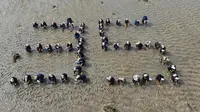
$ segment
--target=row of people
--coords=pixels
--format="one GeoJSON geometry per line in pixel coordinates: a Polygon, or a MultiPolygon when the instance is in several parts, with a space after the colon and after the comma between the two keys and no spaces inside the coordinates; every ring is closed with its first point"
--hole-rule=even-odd
{"type": "MultiPolygon", "coordinates": [[[[49,52],[49,53],[53,52],[54,49],[53,48],[51,44],[49,44],[44,47],[43,47],[41,43],[39,43],[36,48],[39,53],[45,52],[49,52]]],[[[76,46],[77,50],[78,52],[78,50],[81,51],[84,49],[82,43],[83,45],[84,39],[83,38],[79,38],[78,41],[79,44],[76,46]]],[[[62,52],[63,51],[63,47],[59,44],[56,44],[55,47],[56,52],[62,52]]],[[[25,49],[28,53],[32,53],[33,49],[32,48],[29,44],[26,44],[25,49]]],[[[67,50],[69,51],[73,51],[74,47],[73,49],[73,46],[71,42],[68,42],[67,45],[67,50]]]]}
{"type": "MultiPolygon", "coordinates": [[[[64,22],[60,23],[60,27],[64,32],[64,29],[72,27],[73,28],[74,28],[74,24],[72,19],[70,18],[68,18],[66,24],[64,22]]],[[[85,31],[85,23],[81,22],[83,23],[80,23],[78,31],[82,33],[86,32],[85,31]]],[[[42,21],[40,25],[40,27],[44,28],[45,29],[49,28],[48,27],[46,22],[44,21],[42,21]]],[[[52,24],[50,26],[55,29],[58,29],[59,27],[56,22],[52,22],[52,24]]],[[[39,24],[35,22],[33,22],[33,27],[35,28],[39,28],[39,24]]]]}
{"type": "MultiPolygon", "coordinates": [[[[144,73],[141,79],[139,75],[135,75],[132,77],[132,81],[135,85],[139,85],[147,83],[152,80],[149,75],[150,74],[144,73]]],[[[81,66],[77,66],[75,67],[74,68],[74,74],[76,75],[75,80],[77,82],[85,82],[87,81],[87,77],[83,73],[81,66]]],[[[34,81],[31,76],[32,75],[28,75],[24,76],[24,82],[28,83],[29,84],[35,81],[38,83],[44,83],[45,81],[44,75],[42,74],[38,74],[34,77],[34,81]]],[[[179,76],[176,73],[176,67],[175,65],[174,65],[167,66],[171,76],[171,80],[174,85],[177,84],[179,84],[180,80],[179,76]]],[[[49,74],[48,78],[49,82],[53,84],[57,83],[57,79],[54,74],[49,74]]],[[[164,75],[158,74],[155,79],[159,84],[162,84],[163,81],[165,81],[164,75]]],[[[65,83],[69,81],[68,75],[66,73],[62,73],[64,74],[61,74],[61,80],[64,84],[65,83]]],[[[10,83],[13,85],[18,85],[19,83],[18,79],[16,77],[12,77],[10,80],[10,83]]],[[[110,77],[106,77],[106,79],[111,85],[114,84],[115,84],[115,78],[112,76],[108,76],[110,77]]],[[[120,84],[124,84],[126,81],[126,79],[121,77],[116,81],[120,84]]]]}
{"type": "MultiPolygon", "coordinates": [[[[151,80],[152,82],[152,78],[148,75],[150,74],[145,73],[141,75],[143,76],[140,78],[141,77],[137,74],[132,77],[132,81],[134,84],[135,85],[143,85],[150,82],[151,80]]],[[[171,77],[170,75],[170,79],[173,85],[179,84],[180,83],[180,79],[178,75],[175,73],[170,73],[171,77]]],[[[155,78],[157,84],[161,84],[166,80],[164,76],[160,74],[158,74],[155,78]]],[[[109,83],[110,85],[114,85],[116,82],[115,78],[113,76],[109,76],[107,77],[106,78],[106,79],[109,83]]],[[[126,79],[122,77],[121,77],[117,79],[117,83],[120,84],[124,84],[126,83],[126,79]]],[[[173,64],[172,66],[174,66],[173,64]]]]}
{"type": "MultiPolygon", "coordinates": [[[[98,21],[99,27],[99,34],[101,41],[101,46],[104,51],[108,50],[107,49],[108,39],[105,35],[104,28],[104,21],[105,20],[101,19],[98,21]]],[[[110,20],[108,17],[106,20],[106,25],[109,26],[110,24],[110,20]]]]}
{"type": "MultiPolygon", "coordinates": [[[[134,20],[134,25],[139,26],[140,25],[144,25],[148,23],[148,17],[147,16],[143,16],[141,20],[137,19],[138,20],[134,20]]],[[[101,19],[98,21],[100,27],[98,28],[102,29],[104,26],[104,24],[108,26],[111,24],[111,20],[108,18],[106,18],[105,24],[104,21],[105,20],[101,19]]],[[[130,21],[127,17],[124,21],[126,29],[130,24],[130,21]]],[[[121,20],[120,19],[116,20],[116,23],[114,23],[118,26],[122,26],[121,20]]]]}
{"type": "MultiPolygon", "coordinates": [[[[43,74],[37,74],[34,78],[34,80],[31,75],[25,75],[23,81],[28,84],[30,84],[34,82],[34,81],[38,83],[43,83],[47,82],[48,79],[49,83],[54,84],[56,84],[58,79],[57,79],[55,75],[51,74],[49,74],[47,80],[45,78],[43,74]]],[[[74,80],[76,80],[74,81],[78,83],[82,82],[86,82],[87,81],[86,74],[85,76],[82,72],[81,74],[77,75],[74,80]]],[[[68,73],[62,73],[60,77],[60,78],[62,82],[63,83],[67,83],[69,82],[69,78],[67,74],[68,73]]],[[[15,77],[11,77],[10,81],[10,85],[11,84],[16,86],[19,85],[19,80],[15,77]]]]}
{"type": "MultiPolygon", "coordinates": [[[[41,43],[39,43],[36,48],[39,53],[46,52],[50,53],[53,52],[54,49],[53,48],[51,44],[49,44],[44,47],[43,47],[41,43]]],[[[56,44],[55,47],[56,52],[62,53],[61,52],[63,51],[63,47],[59,44],[56,44]]],[[[32,53],[33,49],[32,48],[29,44],[26,44],[25,49],[28,53],[32,53]]],[[[68,51],[72,51],[73,49],[72,43],[70,41],[69,43],[68,41],[67,46],[68,51]]]]}
{"type": "MultiPolygon", "coordinates": [[[[70,18],[68,18],[66,22],[66,25],[64,22],[60,23],[60,28],[63,29],[65,29],[70,27],[74,27],[74,25],[72,24],[74,24],[72,19],[70,18]]],[[[39,27],[46,29],[48,28],[48,26],[46,22],[44,21],[43,20],[40,24],[40,27],[39,25],[37,22],[33,22],[33,27],[35,28],[39,28],[39,27]]],[[[59,27],[58,25],[55,21],[51,23],[53,24],[49,25],[55,29],[58,29],[59,27]]]]}

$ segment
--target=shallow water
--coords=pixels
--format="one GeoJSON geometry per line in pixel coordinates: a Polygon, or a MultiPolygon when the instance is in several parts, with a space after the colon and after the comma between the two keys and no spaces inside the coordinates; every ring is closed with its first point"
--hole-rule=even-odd
{"type": "MultiPolygon", "coordinates": [[[[34,1],[26,0],[0,0],[0,33],[1,37],[0,46],[1,60],[0,103],[0,108],[2,112],[15,111],[25,112],[30,111],[39,112],[43,111],[56,112],[54,111],[62,112],[66,111],[71,112],[87,112],[102,111],[103,106],[109,104],[114,106],[121,112],[156,112],[161,110],[164,112],[196,112],[200,111],[199,96],[200,87],[199,78],[200,61],[199,54],[200,42],[199,38],[200,32],[199,8],[200,0],[159,0],[144,2],[141,0],[117,0],[113,1],[109,0],[104,0],[102,5],[99,0],[47,0],[49,1],[41,0],[34,1]],[[67,31],[63,32],[60,30],[36,30],[32,28],[32,21],[38,22],[45,20],[49,25],[53,20],[59,23],[65,21],[70,16],[74,20],[77,27],[81,22],[85,22],[88,29],[86,29],[87,33],[83,36],[86,40],[85,48],[86,48],[85,54],[87,57],[87,66],[83,68],[90,80],[89,84],[74,85],[72,81],[70,84],[44,85],[28,85],[22,84],[17,88],[10,85],[9,82],[10,77],[14,76],[21,80],[26,73],[33,75],[38,73],[42,73],[46,76],[50,73],[55,74],[58,79],[61,73],[66,72],[73,79],[73,67],[76,59],[74,53],[50,54],[40,54],[35,51],[31,54],[27,54],[24,49],[25,44],[28,43],[35,49],[36,43],[49,44],[54,44],[59,43],[65,47],[68,41],[71,41],[75,47],[76,42],[73,38],[73,32],[67,31]],[[113,75],[116,77],[124,76],[130,82],[133,74],[141,74],[145,72],[150,74],[154,78],[159,73],[166,75],[166,67],[160,65],[158,60],[159,52],[154,50],[128,51],[121,50],[117,51],[113,51],[112,44],[119,41],[121,47],[128,39],[133,45],[138,41],[143,42],[147,40],[156,41],[160,41],[167,47],[169,59],[176,65],[179,71],[183,82],[182,86],[173,86],[169,83],[159,86],[155,85],[154,83],[147,86],[139,87],[135,87],[131,82],[124,86],[117,86],[109,87],[104,78],[109,75],[113,75]],[[132,22],[136,19],[140,19],[143,15],[147,15],[150,20],[150,27],[139,27],[131,26],[125,30],[124,26],[119,28],[114,25],[107,28],[106,34],[110,42],[109,51],[105,52],[101,50],[99,35],[98,36],[97,22],[100,17],[104,19],[109,17],[114,24],[116,19],[121,19],[123,22],[125,18],[129,18],[132,22]],[[12,62],[12,55],[19,52],[23,58],[15,63],[12,62]],[[56,4],[56,9],[51,7],[56,4]]],[[[169,82],[169,77],[165,77],[167,78],[169,82]]]]}

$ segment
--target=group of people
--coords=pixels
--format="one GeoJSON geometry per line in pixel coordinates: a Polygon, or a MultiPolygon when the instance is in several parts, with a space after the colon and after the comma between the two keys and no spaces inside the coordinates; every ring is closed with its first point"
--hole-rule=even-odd
{"type": "MultiPolygon", "coordinates": [[[[163,55],[161,59],[160,58],[160,62],[164,65],[167,65],[167,70],[170,76],[171,82],[172,82],[174,86],[175,85],[180,83],[180,78],[176,71],[176,65],[170,64],[169,63],[169,59],[166,55],[165,57],[166,51],[166,47],[162,44],[160,43],[162,42],[155,42],[154,46],[151,43],[151,41],[146,41],[144,45],[142,43],[141,42],[137,42],[136,44],[136,48],[140,50],[141,48],[142,50],[143,46],[145,46],[147,48],[155,47],[153,48],[158,49],[160,53],[161,54],[163,55]]],[[[150,74],[144,73],[140,79],[140,76],[137,74],[132,77],[132,82],[136,85],[142,85],[151,81],[152,81],[152,77],[151,79],[149,75],[150,74]]],[[[157,84],[161,84],[165,81],[165,77],[161,74],[158,74],[155,79],[157,83],[157,84]]],[[[106,79],[111,85],[115,84],[116,81],[114,77],[113,76],[110,76],[106,77],[106,79]]],[[[121,77],[117,79],[117,83],[119,84],[123,84],[126,83],[126,79],[122,77],[121,77]]],[[[130,43],[127,42],[126,44],[131,46],[130,43]]]]}
{"type": "Polygon", "coordinates": [[[155,48],[159,50],[160,54],[162,54],[162,57],[160,59],[160,63],[162,63],[162,65],[167,65],[167,69],[168,73],[170,76],[171,80],[174,85],[177,84],[181,83],[180,82],[180,78],[178,74],[177,73],[176,69],[176,65],[172,64],[169,64],[169,60],[170,61],[168,57],[166,55],[166,47],[162,44],[160,43],[162,42],[156,42],[154,46],[155,46],[155,48]]]}
{"type": "MultiPolygon", "coordinates": [[[[46,52],[47,53],[51,53],[55,50],[57,53],[61,53],[63,51],[63,47],[59,44],[56,44],[53,48],[51,44],[47,44],[47,45],[43,47],[44,46],[40,43],[39,43],[36,48],[36,50],[40,53],[46,52]]],[[[28,44],[26,44],[25,47],[26,52],[30,53],[34,52],[33,51],[32,47],[28,44]]],[[[68,42],[67,45],[67,51],[69,52],[73,51],[74,48],[73,47],[71,42],[68,42]]],[[[78,50],[79,50],[78,46],[77,49],[78,50]]]]}
{"type": "MultiPolygon", "coordinates": [[[[105,35],[104,28],[104,21],[105,20],[101,19],[98,21],[99,27],[98,26],[99,30],[99,34],[101,41],[101,47],[105,52],[107,49],[108,39],[105,35]]],[[[107,18],[105,24],[107,26],[111,25],[110,24],[110,20],[111,19],[107,18]]]]}
{"type": "MultiPolygon", "coordinates": [[[[143,85],[147,84],[153,80],[148,73],[143,73],[141,77],[137,74],[133,75],[132,77],[132,81],[134,85],[143,85]]],[[[168,66],[168,69],[171,74],[171,80],[173,85],[178,84],[179,84],[179,77],[176,73],[175,70],[176,72],[176,67],[175,65],[172,65],[168,66]]],[[[107,78],[106,76],[107,83],[108,81],[110,85],[114,85],[117,81],[117,84],[125,84],[127,82],[125,78],[124,77],[120,77],[116,80],[113,76],[108,76],[107,78]]],[[[160,85],[161,84],[166,80],[164,76],[161,74],[157,74],[157,76],[155,78],[156,83],[160,85]]]]}
{"type": "MultiPolygon", "coordinates": [[[[67,18],[66,23],[64,22],[60,23],[60,25],[58,25],[55,21],[53,22],[52,23],[50,26],[51,27],[54,29],[58,29],[60,27],[63,31],[67,28],[71,28],[70,27],[73,29],[74,28],[74,24],[72,19],[71,18],[67,18]]],[[[44,21],[43,20],[40,24],[40,26],[37,22],[33,22],[33,27],[35,28],[39,28],[40,27],[44,29],[47,29],[48,27],[47,23],[44,21]]]]}
{"type": "MultiPolygon", "coordinates": [[[[50,73],[46,79],[44,75],[40,73],[40,74],[35,75],[33,79],[32,76],[28,74],[24,76],[23,81],[28,84],[35,83],[33,82],[41,84],[43,83],[47,83],[54,84],[58,83],[58,80],[55,75],[51,74],[50,73]]],[[[69,82],[69,78],[67,74],[68,73],[62,73],[60,77],[61,82],[63,83],[67,83],[69,82]]],[[[82,74],[75,77],[75,81],[78,82],[82,82],[80,81],[84,82],[86,79],[86,77],[82,72],[82,74]]],[[[11,77],[10,82],[10,84],[17,86],[19,85],[19,80],[15,77],[11,77]]]]}
{"type": "MultiPolygon", "coordinates": [[[[101,48],[105,51],[106,51],[108,47],[107,48],[108,43],[108,39],[105,35],[104,28],[104,23],[106,26],[110,26],[111,22],[109,18],[106,18],[105,24],[104,21],[105,20],[101,19],[98,21],[99,27],[98,26],[99,31],[99,35],[101,40],[101,48]]],[[[138,26],[139,25],[144,25],[148,23],[148,18],[147,16],[143,16],[142,20],[135,20],[134,24],[138,26]]],[[[124,49],[126,50],[130,50],[131,48],[131,44],[128,40],[124,45],[124,49]]],[[[130,21],[127,17],[124,22],[125,24],[126,29],[130,24],[130,21]]],[[[136,46],[138,49],[142,49],[143,45],[139,42],[137,44],[136,42],[136,46]]],[[[114,43],[113,47],[115,50],[119,49],[119,43],[114,43]]],[[[116,24],[119,28],[122,24],[121,23],[121,20],[119,19],[117,21],[116,19],[116,24]]],[[[147,42],[146,44],[148,44],[147,42]]],[[[147,46],[148,48],[148,45],[147,46]]]]}

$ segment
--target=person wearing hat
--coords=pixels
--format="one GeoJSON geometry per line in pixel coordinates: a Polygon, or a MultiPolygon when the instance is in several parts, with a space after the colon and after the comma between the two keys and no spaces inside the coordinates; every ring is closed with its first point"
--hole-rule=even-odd
{"type": "Polygon", "coordinates": [[[68,82],[68,77],[67,73],[62,73],[61,75],[61,79],[62,83],[68,82]]]}
{"type": "Polygon", "coordinates": [[[109,26],[110,24],[110,19],[108,17],[106,20],[106,25],[109,26]]]}
{"type": "Polygon", "coordinates": [[[16,77],[11,77],[10,82],[10,84],[17,86],[19,83],[16,77]]]}
{"type": "Polygon", "coordinates": [[[81,66],[78,66],[74,67],[74,75],[76,73],[80,74],[82,71],[82,70],[81,66]]]}
{"type": "Polygon", "coordinates": [[[28,53],[31,53],[32,52],[31,48],[29,44],[26,44],[25,48],[28,53]]]}
{"type": "Polygon", "coordinates": [[[82,72],[81,74],[76,76],[75,81],[78,83],[83,82],[87,82],[87,79],[86,74],[85,76],[82,72]]]}
{"type": "Polygon", "coordinates": [[[139,51],[140,50],[143,48],[143,45],[140,41],[136,43],[136,49],[137,47],[139,51]]]}
{"type": "Polygon", "coordinates": [[[120,84],[125,84],[126,83],[126,79],[122,77],[119,77],[117,81],[119,85],[120,84]]]}
{"type": "Polygon", "coordinates": [[[160,53],[163,54],[167,53],[166,52],[166,47],[163,45],[161,45],[160,49],[160,53]]]}
{"type": "Polygon", "coordinates": [[[128,40],[124,45],[125,50],[130,50],[131,46],[131,44],[128,40]]]}
{"type": "Polygon", "coordinates": [[[70,24],[73,28],[73,20],[71,18],[67,18],[67,20],[66,25],[68,29],[70,26],[70,24]]]}
{"type": "Polygon", "coordinates": [[[128,18],[125,19],[125,23],[126,27],[125,25],[126,28],[129,26],[130,22],[128,18]]]}
{"type": "Polygon", "coordinates": [[[116,22],[117,27],[118,26],[121,26],[121,20],[119,18],[116,22]]]}
{"type": "Polygon", "coordinates": [[[48,78],[50,82],[50,83],[55,84],[57,81],[56,77],[52,74],[49,74],[48,78]]]}
{"type": "Polygon", "coordinates": [[[161,83],[165,81],[165,80],[163,75],[159,74],[156,76],[156,80],[159,84],[163,84],[161,83]]]}
{"type": "Polygon", "coordinates": [[[137,27],[138,26],[140,25],[140,20],[135,20],[134,23],[137,27]]]}
{"type": "Polygon", "coordinates": [[[31,75],[25,75],[24,78],[24,82],[28,83],[29,85],[32,81],[32,79],[31,75]]]}
{"type": "Polygon", "coordinates": [[[148,22],[148,17],[147,16],[143,16],[142,20],[142,24],[147,24],[148,22]]]}
{"type": "Polygon", "coordinates": [[[144,73],[142,76],[142,81],[144,84],[150,82],[152,80],[149,75],[150,74],[144,73]]]}
{"type": "Polygon", "coordinates": [[[42,74],[37,74],[35,77],[35,81],[39,83],[43,83],[44,81],[44,75],[42,74]]]}
{"type": "Polygon", "coordinates": [[[119,43],[114,43],[113,47],[115,50],[119,49],[119,43]]]}
{"type": "Polygon", "coordinates": [[[47,28],[47,23],[44,21],[42,21],[40,25],[42,27],[45,29],[47,28]]]}
{"type": "Polygon", "coordinates": [[[37,24],[39,23],[33,22],[33,26],[34,28],[38,28],[39,25],[37,24]]]}
{"type": "Polygon", "coordinates": [[[58,27],[57,23],[54,21],[53,23],[52,21],[51,27],[53,27],[55,29],[59,28],[58,27]]]}
{"type": "Polygon", "coordinates": [[[178,75],[175,73],[171,73],[171,78],[173,85],[178,84],[180,79],[178,75]]]}
{"type": "Polygon", "coordinates": [[[134,84],[135,85],[140,85],[140,76],[137,74],[132,77],[132,81],[134,84]]]}
{"type": "Polygon", "coordinates": [[[145,45],[146,48],[150,48],[151,46],[151,41],[146,41],[144,45],[145,45]]]}
{"type": "Polygon", "coordinates": [[[106,78],[106,79],[109,83],[109,85],[114,85],[115,83],[115,78],[113,76],[109,76],[107,77],[106,78]]]}
{"type": "Polygon", "coordinates": [[[68,41],[67,45],[68,51],[72,51],[73,49],[72,43],[68,41]]]}
{"type": "Polygon", "coordinates": [[[169,67],[167,68],[169,72],[174,73],[176,72],[176,66],[174,65],[169,65],[171,66],[167,66],[169,67]]]}
{"type": "Polygon", "coordinates": [[[43,46],[39,43],[37,47],[37,51],[40,53],[43,52],[43,46]]]}

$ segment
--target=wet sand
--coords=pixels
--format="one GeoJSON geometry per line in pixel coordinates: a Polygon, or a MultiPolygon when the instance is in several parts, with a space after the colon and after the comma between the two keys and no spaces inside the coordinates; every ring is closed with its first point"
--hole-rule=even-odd
{"type": "Polygon", "coordinates": [[[56,1],[52,0],[45,1],[45,0],[32,1],[26,0],[1,0],[0,3],[0,49],[1,56],[0,60],[1,64],[0,69],[1,74],[0,85],[0,110],[3,112],[27,112],[31,111],[36,112],[41,112],[45,111],[52,112],[101,112],[104,105],[112,105],[120,112],[190,112],[200,112],[200,107],[199,99],[200,93],[200,76],[198,75],[200,72],[200,61],[199,54],[200,42],[199,38],[200,32],[199,8],[200,0],[184,0],[178,1],[162,0],[148,1],[148,2],[133,0],[117,0],[113,1],[107,0],[103,0],[103,4],[98,0],[60,0],[56,1]],[[65,22],[68,17],[72,17],[77,27],[81,22],[85,22],[87,27],[87,33],[82,37],[86,39],[85,49],[86,48],[85,54],[87,58],[86,62],[87,66],[83,68],[91,82],[86,84],[74,85],[72,81],[70,84],[44,85],[28,85],[22,84],[17,88],[10,85],[9,81],[10,77],[14,76],[21,80],[26,73],[33,75],[39,73],[43,73],[46,77],[50,72],[59,78],[61,73],[65,72],[68,73],[69,77],[73,78],[73,67],[76,59],[74,53],[50,54],[40,54],[35,51],[31,54],[26,53],[24,47],[27,42],[35,49],[37,43],[42,43],[43,45],[61,43],[66,49],[66,42],[71,41],[75,47],[76,42],[73,37],[74,32],[66,31],[64,33],[60,30],[41,30],[43,29],[36,30],[32,28],[32,21],[39,22],[45,20],[49,25],[52,21],[61,22],[65,22]],[[122,50],[114,51],[111,45],[115,42],[119,42],[121,47],[128,39],[133,45],[138,41],[144,42],[150,40],[153,42],[160,41],[166,46],[170,60],[177,66],[182,82],[181,86],[174,86],[169,82],[169,78],[166,74],[166,67],[160,64],[158,58],[159,54],[156,50],[126,51],[122,50]],[[149,27],[139,27],[131,26],[125,30],[124,26],[119,28],[114,25],[107,28],[106,34],[110,42],[109,51],[105,52],[101,50],[100,41],[98,33],[98,27],[97,23],[99,18],[103,18],[105,20],[108,16],[114,24],[116,19],[121,19],[123,22],[125,18],[129,18],[133,24],[134,19],[140,19],[145,15],[149,16],[150,23],[149,27]],[[136,87],[131,83],[131,78],[133,74],[141,74],[145,72],[149,73],[153,78],[160,73],[166,76],[167,80],[166,84],[159,86],[153,83],[146,86],[136,87]],[[121,76],[126,77],[129,83],[123,86],[110,86],[105,82],[105,77],[113,74],[116,78],[121,76]],[[23,58],[15,63],[12,62],[12,55],[19,52],[23,58]],[[51,7],[56,4],[56,9],[51,7]]]}

